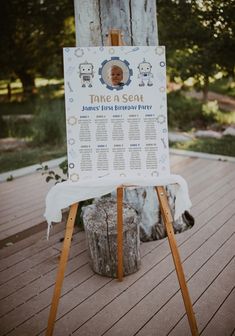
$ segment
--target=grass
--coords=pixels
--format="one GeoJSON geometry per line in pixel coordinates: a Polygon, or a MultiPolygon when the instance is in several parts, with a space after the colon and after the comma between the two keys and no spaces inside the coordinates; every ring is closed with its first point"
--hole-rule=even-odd
{"type": "MultiPolygon", "coordinates": [[[[40,94],[40,93],[45,87],[48,88],[58,87],[63,85],[63,79],[52,79],[40,78],[36,78],[35,81],[35,85],[38,93],[40,94]]],[[[20,81],[21,80],[16,80],[10,84],[11,88],[12,98],[19,98],[17,94],[22,95],[22,85],[20,81]]],[[[7,96],[7,87],[8,81],[4,80],[0,80],[0,97],[3,98],[7,96]]]]}
{"type": "Polygon", "coordinates": [[[61,157],[66,155],[66,145],[61,146],[55,146],[53,147],[45,146],[33,148],[29,147],[22,150],[4,152],[0,153],[0,173],[2,173],[20,168],[35,164],[39,164],[45,161],[61,157]]]}
{"type": "Polygon", "coordinates": [[[198,100],[184,95],[180,90],[176,91],[168,93],[168,122],[169,126],[172,130],[177,129],[183,131],[189,131],[197,129],[209,129],[213,126],[214,127],[215,125],[217,129],[221,129],[235,122],[235,111],[224,111],[220,109],[217,101],[210,101],[205,104],[198,100]]]}
{"type": "Polygon", "coordinates": [[[225,136],[220,139],[210,138],[203,138],[197,139],[197,138],[187,142],[178,142],[170,143],[170,147],[172,148],[191,151],[208,153],[213,154],[235,157],[235,137],[229,136],[225,136]]]}
{"type": "Polygon", "coordinates": [[[209,90],[212,91],[229,96],[233,98],[235,98],[235,82],[230,78],[221,78],[214,81],[214,82],[209,84],[209,90]]]}
{"type": "Polygon", "coordinates": [[[62,97],[63,92],[60,86],[58,88],[55,92],[51,89],[47,88],[42,88],[41,90],[41,94],[33,97],[32,96],[30,100],[13,100],[9,102],[5,100],[1,101],[0,102],[0,116],[4,116],[5,115],[9,116],[30,115],[36,115],[42,104],[44,105],[52,103],[58,101],[65,101],[62,97]]]}
{"type": "Polygon", "coordinates": [[[184,131],[189,131],[196,127],[199,123],[204,125],[206,121],[204,119],[202,112],[202,103],[197,100],[197,99],[184,96],[179,90],[175,91],[169,93],[167,97],[168,107],[168,124],[171,129],[178,129],[184,131]]]}

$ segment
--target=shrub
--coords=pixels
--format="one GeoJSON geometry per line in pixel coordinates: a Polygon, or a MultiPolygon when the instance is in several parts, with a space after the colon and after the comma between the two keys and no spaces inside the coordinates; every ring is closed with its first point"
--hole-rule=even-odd
{"type": "Polygon", "coordinates": [[[21,117],[19,116],[10,115],[4,118],[3,119],[0,115],[0,137],[2,138],[7,137],[22,138],[31,137],[33,133],[32,128],[32,118],[21,117]]]}
{"type": "Polygon", "coordinates": [[[179,91],[175,91],[168,94],[168,123],[170,128],[175,128],[186,131],[194,128],[197,124],[201,124],[204,118],[203,118],[201,106],[202,104],[195,99],[183,96],[179,91]]]}
{"type": "Polygon", "coordinates": [[[216,121],[217,121],[217,117],[220,111],[219,110],[218,102],[216,100],[214,101],[210,101],[202,105],[202,110],[203,116],[208,123],[212,123],[216,121]]]}
{"type": "Polygon", "coordinates": [[[6,123],[0,114],[0,138],[4,138],[8,136],[7,124],[6,123]]]}
{"type": "Polygon", "coordinates": [[[65,136],[66,132],[65,127],[65,112],[64,103],[63,99],[56,99],[44,101],[38,106],[38,110],[33,125],[34,132],[33,141],[35,145],[47,144],[54,145],[62,144],[65,140],[65,136]]]}

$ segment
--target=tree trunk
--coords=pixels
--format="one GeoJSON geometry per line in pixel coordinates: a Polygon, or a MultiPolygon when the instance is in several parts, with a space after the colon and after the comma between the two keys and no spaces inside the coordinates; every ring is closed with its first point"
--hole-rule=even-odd
{"type": "Polygon", "coordinates": [[[23,90],[23,96],[26,98],[35,94],[36,90],[35,83],[35,79],[34,75],[31,74],[26,71],[19,71],[17,74],[22,84],[23,90]]]}
{"type": "MultiPolygon", "coordinates": [[[[79,0],[74,0],[75,10],[76,38],[77,46],[84,47],[106,45],[107,35],[110,29],[120,29],[123,35],[123,40],[126,45],[146,46],[158,45],[156,2],[155,0],[146,0],[142,1],[136,0],[95,0],[91,1],[79,0]]],[[[125,198],[137,211],[141,218],[141,227],[143,240],[154,240],[165,237],[165,232],[158,233],[159,229],[159,216],[160,210],[155,188],[139,188],[135,190],[131,190],[125,189],[125,198]]],[[[183,223],[182,217],[178,223],[183,223]]],[[[174,193],[172,199],[174,204],[174,193]]]]}
{"type": "Polygon", "coordinates": [[[12,92],[11,89],[11,85],[10,81],[7,85],[7,97],[8,101],[11,101],[12,92]]]}
{"type": "Polygon", "coordinates": [[[206,74],[204,77],[203,95],[203,103],[207,103],[208,101],[209,84],[209,78],[206,74]]]}
{"type": "Polygon", "coordinates": [[[133,1],[121,0],[95,0],[91,1],[81,0],[74,0],[75,10],[76,38],[76,42],[77,46],[85,47],[94,46],[101,46],[106,44],[107,35],[110,29],[120,29],[123,33],[123,40],[126,45],[158,45],[158,40],[156,14],[156,0],[147,0],[141,1],[137,0],[133,1]]]}
{"type": "MultiPolygon", "coordinates": [[[[117,211],[117,201],[115,198],[105,197],[95,201],[93,204],[82,208],[84,225],[86,236],[86,240],[90,257],[90,261],[93,271],[99,274],[111,277],[117,277],[117,227],[116,223],[117,211]]],[[[123,272],[125,276],[134,273],[139,269],[141,261],[140,254],[139,225],[139,218],[135,210],[125,203],[123,205],[123,272]]]]}

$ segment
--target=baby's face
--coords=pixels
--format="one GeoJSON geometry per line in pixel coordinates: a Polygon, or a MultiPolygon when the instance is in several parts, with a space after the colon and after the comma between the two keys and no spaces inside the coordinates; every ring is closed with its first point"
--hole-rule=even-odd
{"type": "Polygon", "coordinates": [[[118,85],[122,82],[123,78],[123,73],[121,69],[114,67],[111,70],[110,75],[112,84],[114,85],[118,85]]]}

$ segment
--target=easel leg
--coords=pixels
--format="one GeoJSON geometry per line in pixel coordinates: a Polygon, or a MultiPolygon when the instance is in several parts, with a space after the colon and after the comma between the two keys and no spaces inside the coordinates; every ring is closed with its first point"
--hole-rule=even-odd
{"type": "Polygon", "coordinates": [[[119,282],[120,281],[122,281],[123,277],[123,215],[122,211],[123,201],[123,189],[124,188],[121,187],[117,188],[117,254],[118,266],[117,273],[119,282]]]}
{"type": "Polygon", "coordinates": [[[61,254],[60,261],[57,273],[56,281],[52,300],[48,322],[46,334],[46,336],[52,336],[53,334],[54,325],[56,317],[59,300],[64,277],[65,269],[66,266],[69,253],[74,226],[75,219],[77,213],[78,203],[72,205],[70,209],[66,227],[65,237],[61,254]]]}
{"type": "Polygon", "coordinates": [[[180,286],[185,307],[192,335],[197,336],[199,335],[196,321],[192,306],[191,300],[189,294],[180,257],[176,241],[172,224],[172,218],[171,213],[168,202],[165,189],[161,186],[155,188],[158,195],[160,206],[166,229],[169,243],[171,250],[173,259],[175,266],[178,279],[180,286]]]}

